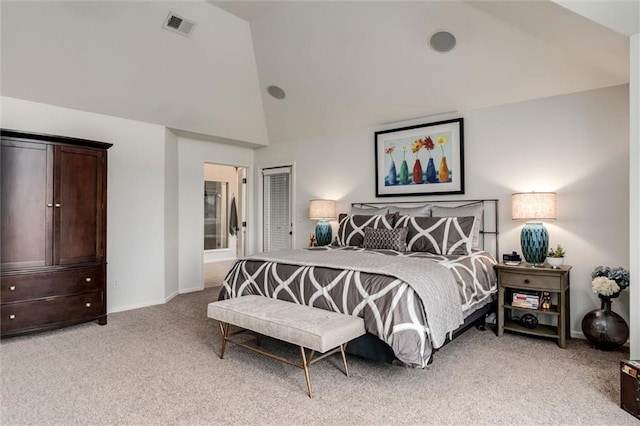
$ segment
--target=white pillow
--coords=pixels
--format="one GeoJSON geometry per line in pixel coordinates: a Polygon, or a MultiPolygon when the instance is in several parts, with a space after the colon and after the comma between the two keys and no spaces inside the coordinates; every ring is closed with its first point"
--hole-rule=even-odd
{"type": "Polygon", "coordinates": [[[454,207],[431,205],[431,212],[433,217],[459,217],[472,216],[475,218],[472,230],[472,248],[479,248],[479,241],[480,229],[483,213],[483,207],[482,203],[474,203],[472,204],[454,207]]]}

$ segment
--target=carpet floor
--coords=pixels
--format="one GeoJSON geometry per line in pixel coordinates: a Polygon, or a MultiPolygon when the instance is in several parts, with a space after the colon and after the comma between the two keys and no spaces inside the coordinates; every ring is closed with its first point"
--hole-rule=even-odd
{"type": "MultiPolygon", "coordinates": [[[[607,353],[590,348],[584,340],[570,339],[567,349],[560,349],[554,341],[509,334],[499,338],[491,331],[471,329],[436,353],[433,364],[423,370],[373,362],[353,356],[348,357],[351,377],[345,377],[337,354],[310,367],[314,398],[308,399],[303,371],[231,344],[223,361],[218,358],[221,344],[217,323],[205,317],[207,304],[216,299],[219,287],[178,296],[167,304],[112,314],[106,326],[89,323],[50,332],[1,340],[1,424],[6,425],[39,425],[190,424],[347,424],[352,425],[403,424],[585,424],[638,425],[639,421],[619,407],[619,361],[629,357],[627,348],[607,353]]],[[[276,340],[264,338],[263,348],[297,360],[299,349],[276,340]]]]}

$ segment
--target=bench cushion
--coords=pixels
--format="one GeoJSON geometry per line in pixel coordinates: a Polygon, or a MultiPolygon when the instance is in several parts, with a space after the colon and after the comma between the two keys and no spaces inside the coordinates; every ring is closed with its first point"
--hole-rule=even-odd
{"type": "Polygon", "coordinates": [[[323,353],[351,340],[365,333],[364,322],[362,318],[266,297],[254,295],[249,295],[210,303],[208,307],[208,317],[278,339],[323,353]]]}

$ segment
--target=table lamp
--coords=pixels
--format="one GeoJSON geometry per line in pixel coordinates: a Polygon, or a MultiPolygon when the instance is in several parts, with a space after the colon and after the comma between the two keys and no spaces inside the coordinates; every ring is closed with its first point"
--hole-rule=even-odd
{"type": "Polygon", "coordinates": [[[549,243],[548,232],[540,220],[545,219],[556,219],[556,193],[550,192],[531,192],[527,193],[516,193],[512,194],[512,220],[523,220],[527,221],[522,229],[520,237],[523,256],[526,261],[534,266],[538,266],[543,264],[548,253],[549,243]]]}
{"type": "Polygon", "coordinates": [[[332,229],[329,220],[336,220],[336,202],[333,200],[315,199],[310,201],[309,214],[310,219],[314,220],[318,220],[315,230],[316,242],[318,246],[322,246],[330,244],[332,239],[332,229]]]}

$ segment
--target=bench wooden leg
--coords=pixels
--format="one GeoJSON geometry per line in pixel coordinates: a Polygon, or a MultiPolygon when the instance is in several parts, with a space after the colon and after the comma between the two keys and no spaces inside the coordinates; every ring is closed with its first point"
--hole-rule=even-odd
{"type": "Polygon", "coordinates": [[[345,345],[347,344],[343,344],[341,345],[340,346],[340,350],[343,363],[344,367],[344,371],[347,377],[349,377],[349,373],[346,359],[345,352],[345,345]]]}
{"type": "Polygon", "coordinates": [[[302,359],[302,366],[304,370],[306,380],[308,389],[308,394],[311,399],[312,397],[312,393],[310,380],[309,371],[309,365],[307,362],[305,351],[304,347],[300,346],[301,355],[302,359]]]}
{"type": "Polygon", "coordinates": [[[229,324],[220,322],[219,324],[222,338],[222,345],[220,359],[223,359],[227,341],[229,326],[229,324]]]}

